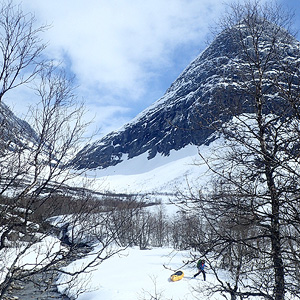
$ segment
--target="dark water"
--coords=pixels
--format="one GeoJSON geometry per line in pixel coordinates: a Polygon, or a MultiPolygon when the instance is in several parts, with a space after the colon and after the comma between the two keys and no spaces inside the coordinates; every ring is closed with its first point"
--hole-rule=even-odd
{"type": "Polygon", "coordinates": [[[11,300],[15,299],[24,300],[50,300],[48,299],[72,300],[65,295],[59,294],[57,287],[54,282],[53,277],[53,273],[52,275],[48,274],[38,274],[33,278],[29,278],[28,280],[20,282],[19,281],[15,282],[9,290],[4,299],[11,300]]]}

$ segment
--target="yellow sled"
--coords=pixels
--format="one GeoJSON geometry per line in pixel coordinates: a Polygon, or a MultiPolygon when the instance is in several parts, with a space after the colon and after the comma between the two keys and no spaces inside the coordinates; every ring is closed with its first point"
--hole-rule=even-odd
{"type": "Polygon", "coordinates": [[[177,271],[177,272],[171,275],[171,280],[175,282],[175,281],[179,281],[180,280],[184,277],[184,273],[181,271],[177,271]]]}

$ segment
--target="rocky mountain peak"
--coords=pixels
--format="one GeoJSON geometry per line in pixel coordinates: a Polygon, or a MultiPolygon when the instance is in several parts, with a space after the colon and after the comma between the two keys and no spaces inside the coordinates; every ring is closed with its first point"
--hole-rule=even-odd
{"type": "MultiPolygon", "coordinates": [[[[245,94],[243,88],[251,80],[247,77],[249,73],[249,61],[245,60],[245,55],[253,56],[253,60],[257,59],[261,62],[265,59],[266,74],[279,70],[280,66],[273,61],[271,56],[266,57],[267,53],[265,50],[271,47],[277,47],[283,60],[288,57],[299,57],[299,43],[283,29],[271,23],[264,20],[264,25],[258,21],[254,29],[245,21],[221,32],[214,40],[181,74],[172,84],[164,95],[130,122],[117,131],[112,132],[93,144],[86,146],[72,163],[79,169],[85,168],[90,169],[98,168],[103,169],[117,164],[126,159],[130,159],[147,152],[149,161],[159,153],[167,157],[171,150],[178,150],[190,144],[198,146],[211,141],[207,140],[220,124],[229,120],[234,114],[244,112],[251,112],[253,103],[247,99],[251,96],[245,94]],[[257,31],[255,36],[251,30],[255,29],[257,31]]],[[[276,49],[276,54],[278,59],[278,53],[276,49]]]]}

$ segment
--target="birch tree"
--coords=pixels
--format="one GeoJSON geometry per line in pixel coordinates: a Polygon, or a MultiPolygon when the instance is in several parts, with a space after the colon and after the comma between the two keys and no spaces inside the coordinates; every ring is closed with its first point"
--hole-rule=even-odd
{"type": "Polygon", "coordinates": [[[214,151],[210,158],[202,156],[204,162],[214,175],[212,192],[191,197],[194,201],[198,198],[198,208],[209,227],[209,234],[198,243],[203,248],[201,254],[205,256],[219,284],[211,289],[212,292],[220,291],[229,295],[230,299],[258,298],[277,300],[299,298],[298,262],[299,254],[299,177],[300,173],[299,148],[299,90],[300,84],[299,63],[300,59],[299,44],[290,31],[291,14],[285,12],[273,2],[264,4],[259,1],[246,1],[242,4],[233,4],[222,22],[223,30],[227,30],[240,51],[238,56],[223,80],[231,88],[231,96],[238,105],[234,107],[223,107],[224,112],[231,116],[231,121],[216,129],[225,140],[224,144],[214,151]],[[225,280],[218,272],[222,266],[231,274],[225,280]]]}

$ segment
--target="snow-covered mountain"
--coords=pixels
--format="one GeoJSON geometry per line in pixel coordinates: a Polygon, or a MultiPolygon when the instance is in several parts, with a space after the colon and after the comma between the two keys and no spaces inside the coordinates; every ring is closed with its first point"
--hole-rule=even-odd
{"type": "Polygon", "coordinates": [[[5,149],[13,151],[16,145],[24,145],[38,142],[38,135],[27,122],[19,118],[11,111],[9,107],[2,102],[0,105],[0,136],[1,136],[0,141],[2,151],[5,149]]]}
{"type": "MultiPolygon", "coordinates": [[[[73,162],[76,169],[94,170],[101,177],[123,175],[140,177],[141,173],[150,175],[146,178],[153,178],[163,170],[157,168],[171,164],[176,170],[176,156],[184,159],[192,156],[196,157],[197,147],[207,145],[213,142],[216,137],[213,133],[223,124],[231,119],[234,115],[253,112],[255,104],[254,96],[250,93],[253,76],[249,70],[249,62],[245,58],[245,47],[249,47],[246,52],[251,53],[253,46],[253,42],[249,37],[248,29],[241,24],[221,32],[215,39],[180,75],[160,99],[119,130],[112,132],[94,143],[85,147],[73,162]],[[193,156],[188,150],[194,147],[193,156]],[[143,168],[148,168],[144,173],[143,168]]],[[[283,109],[282,98],[276,93],[272,93],[272,77],[279,76],[283,61],[288,60],[297,64],[299,60],[299,42],[282,28],[275,28],[279,33],[274,45],[274,24],[269,23],[268,27],[265,27],[259,41],[259,55],[263,60],[266,56],[265,50],[275,46],[280,50],[276,52],[276,61],[271,57],[267,58],[264,67],[266,93],[272,94],[266,113],[283,109]]],[[[109,177],[116,179],[116,186],[123,180],[116,177],[109,177]]],[[[161,189],[163,176],[160,176],[160,184],[156,186],[161,189]]],[[[136,178],[126,178],[131,184],[136,178]]],[[[187,173],[183,172],[181,178],[187,173]]],[[[189,172],[188,166],[185,172],[189,172]]],[[[185,163],[186,167],[191,164],[185,163]]]]}

